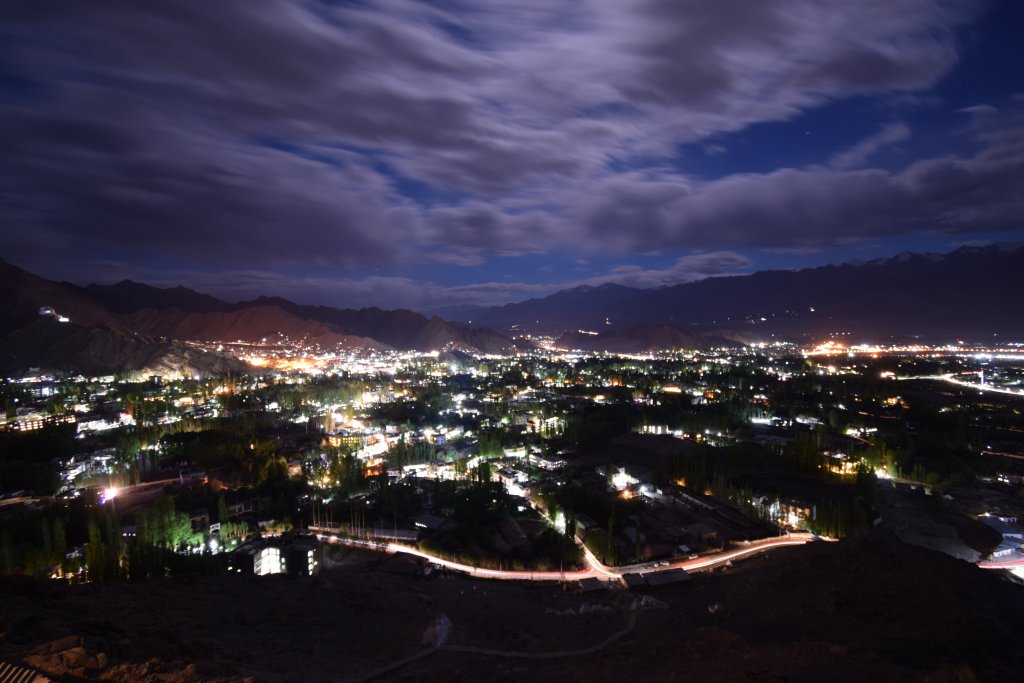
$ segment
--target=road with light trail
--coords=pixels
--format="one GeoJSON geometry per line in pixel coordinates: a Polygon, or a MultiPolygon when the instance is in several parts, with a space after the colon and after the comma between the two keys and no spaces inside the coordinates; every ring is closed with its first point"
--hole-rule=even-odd
{"type": "Polygon", "coordinates": [[[900,381],[917,380],[943,381],[967,388],[985,392],[997,393],[1019,397],[1024,397],[1024,389],[1010,389],[992,385],[958,379],[954,373],[947,373],[940,375],[914,376],[900,377],[895,378],[900,381]]]}
{"type": "Polygon", "coordinates": [[[977,566],[983,569],[1015,569],[1024,568],[1024,558],[1015,558],[1017,559],[999,560],[997,559],[983,562],[979,562],[977,566]]]}
{"type": "Polygon", "coordinates": [[[404,553],[418,557],[439,566],[480,578],[521,581],[547,581],[580,580],[591,578],[620,582],[623,575],[629,573],[643,574],[679,568],[690,572],[712,569],[751,555],[782,547],[803,545],[815,539],[811,534],[775,537],[756,542],[751,542],[746,546],[715,554],[702,556],[692,560],[682,560],[660,565],[650,563],[613,567],[602,564],[589,549],[582,545],[586,568],[570,571],[516,571],[479,567],[438,557],[414,547],[402,544],[341,537],[324,527],[310,527],[322,541],[388,553],[404,553]]]}

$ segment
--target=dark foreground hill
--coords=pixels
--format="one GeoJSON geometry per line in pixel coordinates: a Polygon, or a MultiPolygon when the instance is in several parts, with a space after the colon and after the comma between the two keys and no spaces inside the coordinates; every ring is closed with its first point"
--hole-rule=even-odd
{"type": "Polygon", "coordinates": [[[1017,681],[1024,666],[1022,611],[1024,589],[1005,577],[880,534],[833,544],[819,543],[753,559],[714,575],[697,575],[691,583],[649,592],[663,607],[636,609],[637,594],[617,591],[582,594],[555,586],[512,585],[459,578],[428,581],[414,578],[415,561],[351,553],[335,568],[313,579],[220,577],[178,577],[141,583],[68,587],[15,577],[0,580],[0,660],[25,662],[68,680],[153,681],[248,680],[267,681],[350,681],[426,650],[423,637],[442,614],[451,623],[447,644],[491,652],[440,650],[382,673],[374,680],[445,681],[617,682],[630,681],[927,681],[1017,681]]]}

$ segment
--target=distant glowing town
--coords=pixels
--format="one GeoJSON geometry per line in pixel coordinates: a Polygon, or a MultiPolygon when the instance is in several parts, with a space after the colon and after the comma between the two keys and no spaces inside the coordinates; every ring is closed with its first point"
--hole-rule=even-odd
{"type": "Polygon", "coordinates": [[[30,458],[5,483],[1,504],[5,570],[85,581],[158,574],[178,565],[239,573],[317,573],[338,547],[418,556],[428,572],[466,572],[483,578],[573,581],[583,586],[671,583],[772,548],[840,538],[876,525],[889,525],[912,541],[985,566],[1015,569],[1024,562],[1024,534],[1017,522],[1024,476],[1024,432],[1017,428],[1024,399],[1024,345],[982,346],[962,342],[941,346],[855,346],[832,340],[804,349],[789,344],[621,355],[555,349],[547,339],[540,349],[506,356],[473,354],[451,347],[428,353],[361,350],[329,352],[281,337],[256,343],[192,344],[203,351],[228,351],[249,364],[250,372],[218,377],[135,375],[94,377],[36,374],[5,379],[2,435],[10,449],[49,447],[54,457],[30,458]],[[977,535],[957,534],[947,519],[953,509],[977,519],[977,535]]]}

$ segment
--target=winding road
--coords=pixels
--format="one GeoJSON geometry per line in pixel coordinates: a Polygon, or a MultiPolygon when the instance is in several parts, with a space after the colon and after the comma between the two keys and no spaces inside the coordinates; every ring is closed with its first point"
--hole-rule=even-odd
{"type": "Polygon", "coordinates": [[[585,545],[580,544],[586,564],[584,569],[569,571],[519,571],[485,568],[452,561],[432,555],[412,546],[396,543],[383,543],[369,540],[349,538],[337,535],[334,530],[323,527],[309,527],[321,541],[388,553],[404,553],[418,557],[440,566],[472,576],[489,579],[523,581],[549,581],[580,580],[590,578],[620,582],[623,575],[630,573],[644,574],[679,568],[689,572],[713,569],[732,561],[758,553],[778,548],[803,545],[817,538],[810,534],[795,534],[771,538],[748,543],[742,547],[689,560],[682,560],[660,565],[649,563],[612,567],[602,564],[585,545]]]}

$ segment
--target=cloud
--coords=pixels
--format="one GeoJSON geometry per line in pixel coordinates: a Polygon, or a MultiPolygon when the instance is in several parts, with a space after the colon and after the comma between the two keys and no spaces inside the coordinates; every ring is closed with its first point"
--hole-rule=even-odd
{"type": "Polygon", "coordinates": [[[428,212],[428,220],[434,241],[441,244],[447,244],[507,256],[542,252],[547,249],[549,236],[558,232],[556,221],[548,212],[504,208],[500,205],[476,201],[469,201],[457,206],[439,207],[428,212]]]}
{"type": "MultiPolygon", "coordinates": [[[[4,90],[0,203],[6,216],[9,256],[45,253],[71,266],[83,256],[202,272],[336,271],[371,265],[399,274],[422,260],[471,268],[491,258],[567,250],[626,254],[670,250],[719,252],[744,246],[785,247],[921,229],[967,232],[1013,223],[1020,214],[1007,178],[1019,170],[1014,152],[990,146],[973,158],[937,157],[896,173],[861,168],[880,147],[904,139],[910,130],[898,122],[833,157],[830,168],[786,169],[701,182],[676,164],[679,145],[703,141],[709,156],[728,146],[717,140],[758,123],[785,121],[824,104],[859,95],[915,96],[925,93],[958,62],[956,33],[981,11],[972,0],[789,0],[774,2],[670,0],[502,0],[426,3],[410,0],[328,3],[311,0],[208,3],[75,2],[16,2],[0,7],[4,90]]],[[[649,283],[702,271],[693,262],[673,272],[623,271],[620,275],[649,283]]],[[[481,283],[457,296],[498,295],[497,285],[481,283]]],[[[377,301],[376,291],[344,278],[334,281],[377,301]]],[[[406,285],[399,279],[374,281],[386,293],[406,285]]]]}
{"type": "Polygon", "coordinates": [[[977,104],[955,110],[959,113],[964,113],[976,117],[982,116],[983,117],[997,114],[999,110],[997,108],[987,104],[977,104]]]}
{"type": "Polygon", "coordinates": [[[636,265],[623,265],[612,268],[608,273],[587,279],[579,283],[595,286],[607,283],[614,283],[637,288],[656,288],[704,279],[708,277],[730,274],[739,274],[752,265],[752,261],[747,257],[731,251],[718,251],[681,256],[672,266],[665,268],[647,268],[636,265]]]}
{"type": "Polygon", "coordinates": [[[440,251],[440,252],[429,254],[428,258],[434,262],[468,267],[481,265],[487,260],[480,255],[463,251],[440,251]]]}
{"type": "MultiPolygon", "coordinates": [[[[14,222],[28,246],[72,254],[97,250],[108,255],[133,254],[142,258],[177,258],[200,264],[248,263],[256,266],[269,263],[347,266],[392,262],[398,252],[391,245],[409,241],[419,232],[420,209],[388,195],[373,172],[356,164],[337,167],[274,149],[225,142],[199,134],[169,128],[149,131],[160,138],[159,145],[150,143],[144,153],[115,155],[99,164],[91,151],[65,143],[59,151],[34,143],[22,149],[14,142],[15,153],[22,152],[17,172],[4,180],[14,196],[32,196],[42,189],[59,188],[60,197],[35,205],[14,222]]],[[[61,120],[11,121],[27,140],[62,126],[61,120]]],[[[133,146],[134,133],[117,134],[124,145],[133,146]]]]}
{"type": "Polygon", "coordinates": [[[910,128],[903,123],[897,122],[886,125],[878,132],[863,139],[849,148],[833,156],[829,162],[830,166],[837,169],[848,169],[861,166],[867,161],[878,151],[885,146],[908,140],[911,136],[910,128]]]}
{"type": "Polygon", "coordinates": [[[948,155],[921,160],[898,172],[875,169],[843,169],[815,166],[803,169],[784,168],[761,174],[736,174],[702,184],[671,175],[619,174],[597,181],[587,191],[564,200],[573,207],[573,222],[595,238],[614,245],[612,249],[714,249],[726,247],[795,248],[836,245],[863,238],[925,232],[957,234],[1018,229],[1024,224],[1024,198],[1019,191],[1019,180],[1024,174],[1024,127],[1017,120],[1000,127],[989,126],[980,136],[981,150],[970,158],[948,155]]]}

